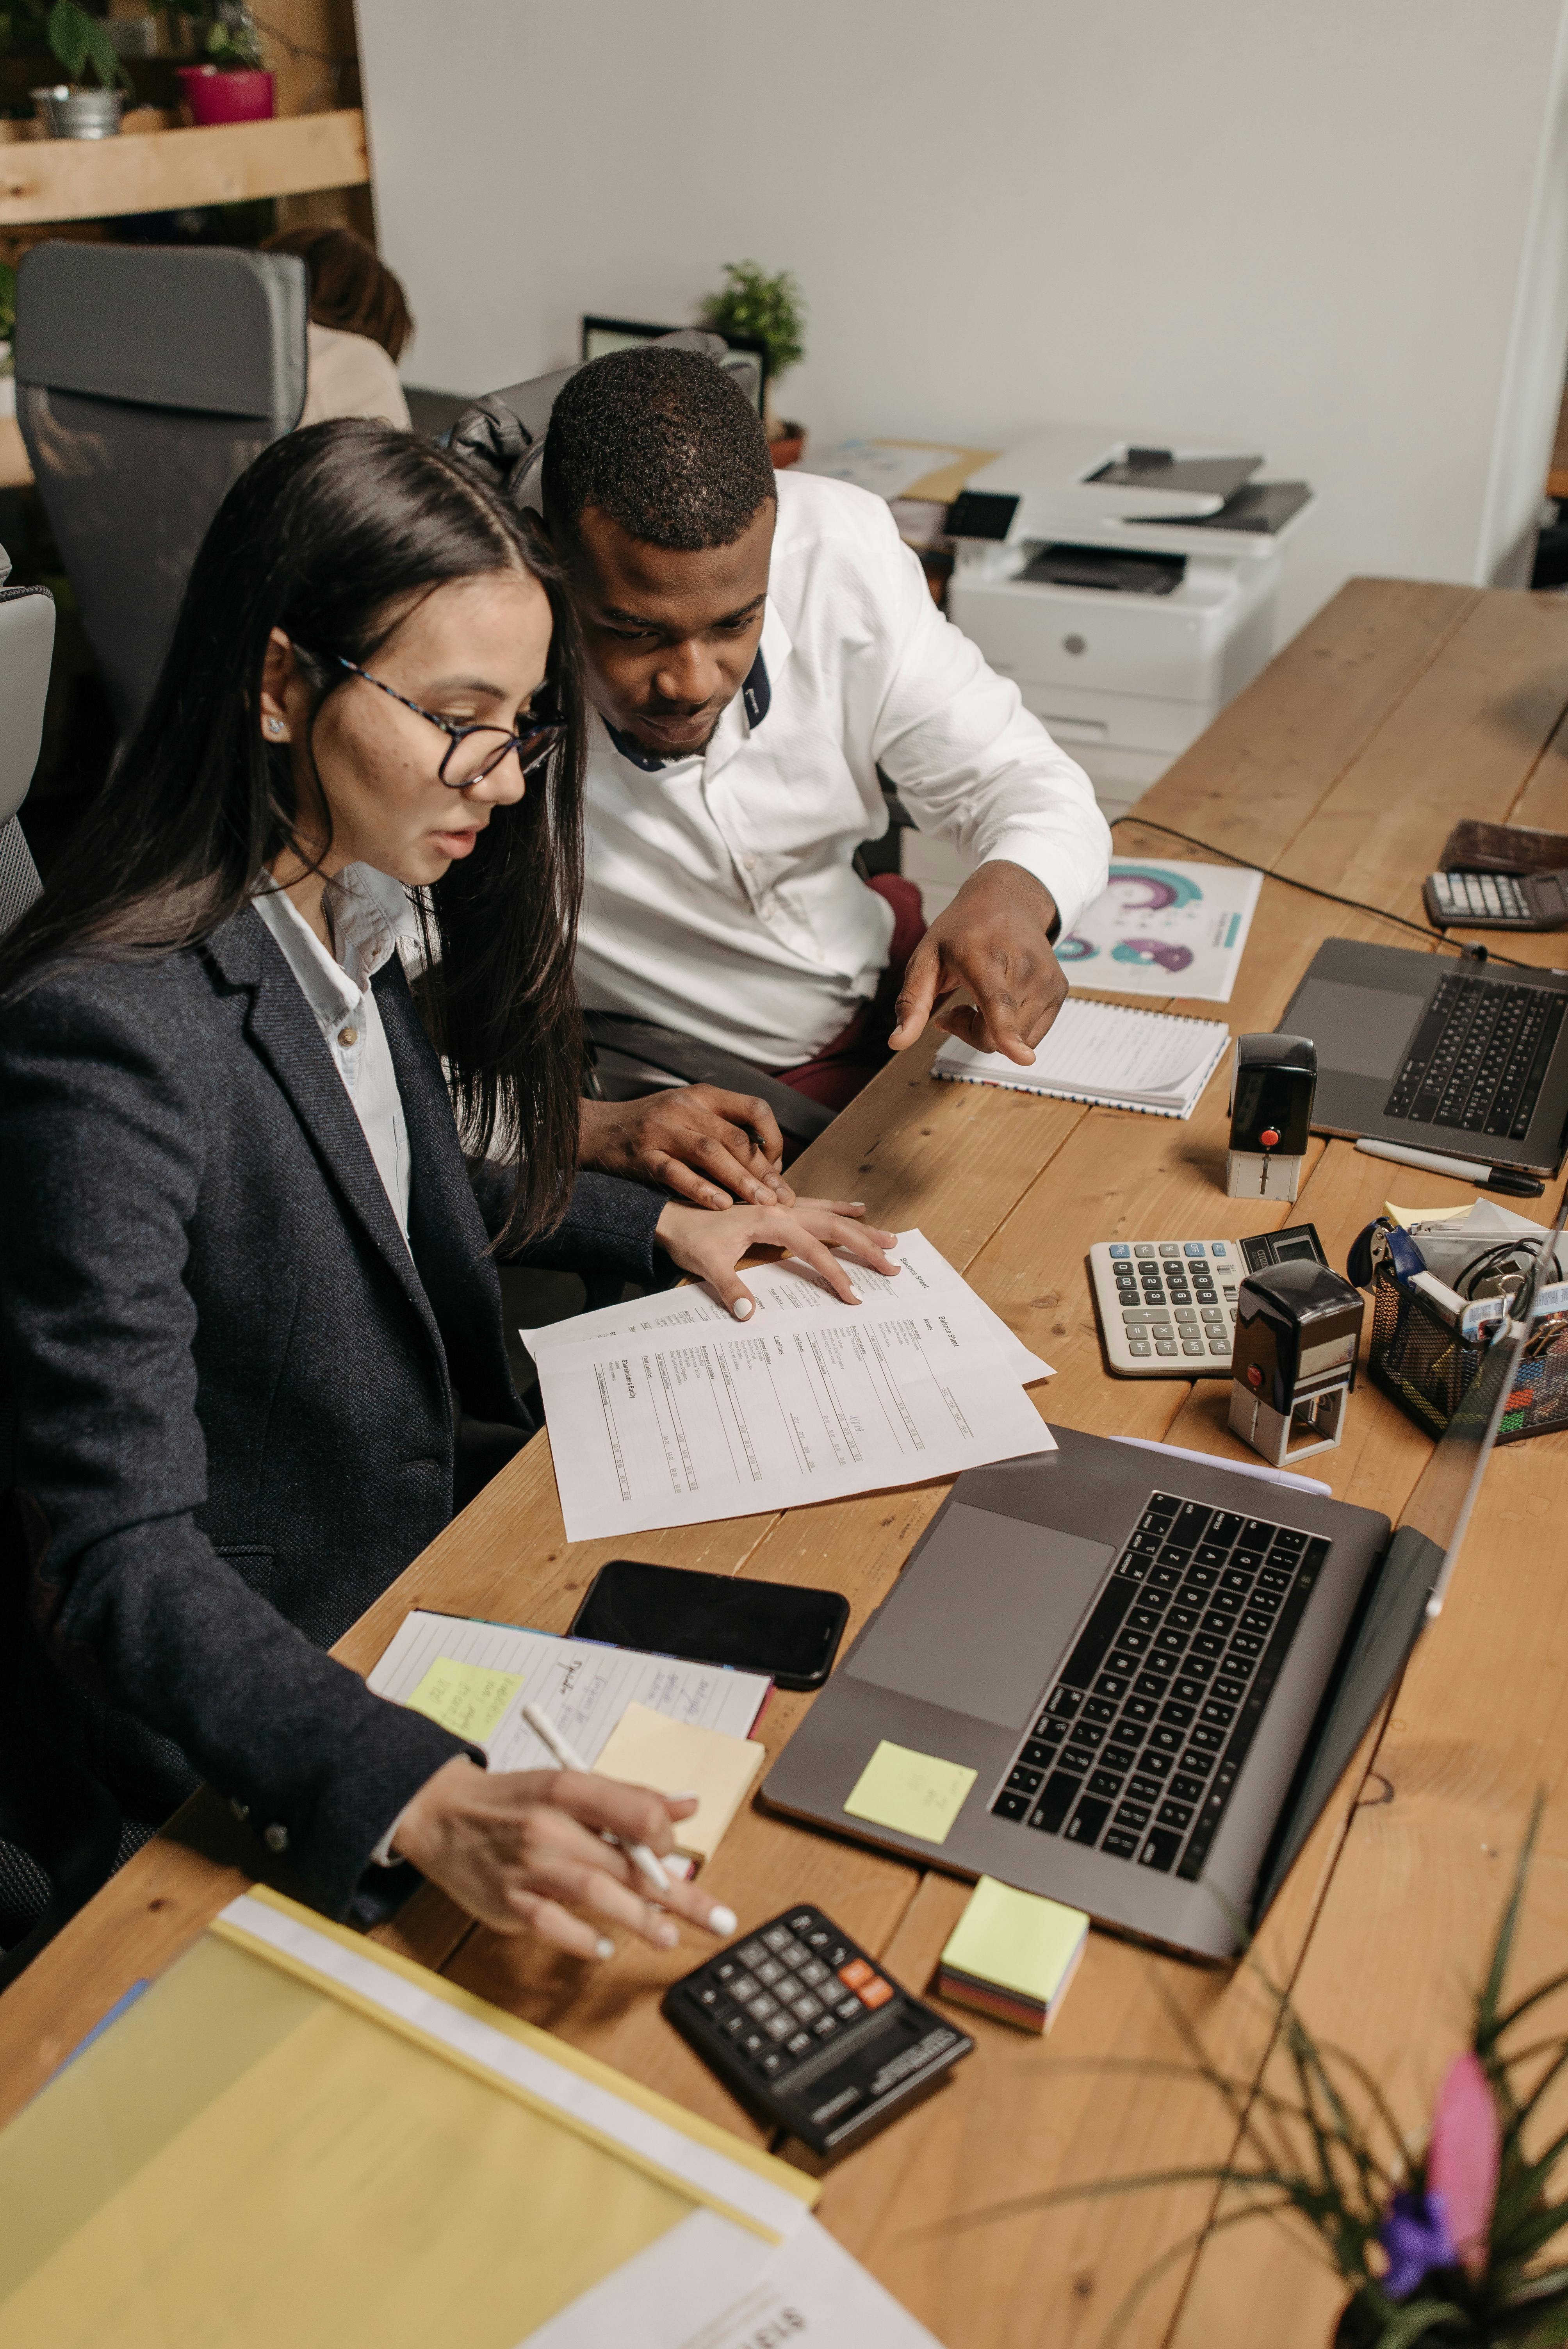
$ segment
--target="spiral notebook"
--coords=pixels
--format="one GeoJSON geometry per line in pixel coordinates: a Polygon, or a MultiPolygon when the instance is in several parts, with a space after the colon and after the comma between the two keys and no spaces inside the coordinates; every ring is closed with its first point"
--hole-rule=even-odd
{"type": "Polygon", "coordinates": [[[1064,1002],[1053,1025],[1037,1047],[1034,1066],[1024,1068],[1002,1055],[982,1053],[953,1038],[943,1044],[934,1062],[933,1075],[953,1081],[985,1083],[1050,1097],[1186,1120],[1229,1048],[1230,1030],[1221,1023],[1075,997],[1064,1002]]]}

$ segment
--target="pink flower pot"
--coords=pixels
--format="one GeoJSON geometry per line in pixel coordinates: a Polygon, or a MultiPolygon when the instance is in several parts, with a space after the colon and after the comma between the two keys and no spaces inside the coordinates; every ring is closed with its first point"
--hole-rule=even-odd
{"type": "Polygon", "coordinates": [[[222,69],[212,65],[178,67],[177,78],[195,124],[202,127],[272,118],[274,113],[274,78],[271,71],[257,69],[222,69]]]}

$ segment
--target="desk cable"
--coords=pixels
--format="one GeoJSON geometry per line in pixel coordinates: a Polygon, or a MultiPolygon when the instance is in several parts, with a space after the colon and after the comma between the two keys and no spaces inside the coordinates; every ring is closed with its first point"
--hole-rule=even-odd
{"type": "Polygon", "coordinates": [[[1446,931],[1413,922],[1382,908],[1310,885],[1271,867],[1263,867],[1231,852],[1133,812],[1115,819],[1113,823],[1132,823],[1276,881],[1285,885],[1414,933],[1429,944],[1435,942],[1452,947],[1461,958],[1478,962],[1494,962],[1521,970],[1539,971],[1541,967],[1502,955],[1481,944],[1461,944],[1449,938],[1446,931]]]}

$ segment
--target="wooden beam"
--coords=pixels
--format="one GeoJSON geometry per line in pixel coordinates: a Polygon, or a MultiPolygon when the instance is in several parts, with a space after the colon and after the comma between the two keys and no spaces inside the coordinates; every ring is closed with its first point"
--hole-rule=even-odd
{"type": "Polygon", "coordinates": [[[30,140],[0,146],[0,228],[187,208],[364,184],[369,178],[363,115],[357,109],[209,128],[182,128],[104,140],[30,140]]]}

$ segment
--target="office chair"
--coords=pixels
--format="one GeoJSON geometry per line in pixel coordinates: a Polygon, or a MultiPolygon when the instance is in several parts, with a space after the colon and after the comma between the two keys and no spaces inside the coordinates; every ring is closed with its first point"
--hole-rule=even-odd
{"type": "MultiPolygon", "coordinates": [[[[759,1096],[771,1107],[785,1141],[787,1156],[792,1156],[828,1126],[833,1114],[755,1066],[690,1036],[625,1014],[590,1010],[583,1015],[591,1064],[585,1089],[593,1098],[623,1102],[676,1085],[703,1083],[759,1096]]],[[[470,406],[451,429],[448,446],[479,466],[514,504],[537,510],[546,430],[555,398],[579,369],[572,366],[491,393],[470,406]]],[[[758,364],[749,354],[731,351],[717,335],[690,328],[657,338],[660,346],[701,351],[727,369],[753,399],[758,389],[758,364]]]]}
{"type": "Polygon", "coordinates": [[[17,416],[40,495],[123,737],[149,699],[192,558],[227,488],[266,445],[293,429],[304,404],[308,275],[298,256],[221,249],[170,249],[49,242],[33,247],[18,267],[15,341],[17,416]]]}
{"type": "Polygon", "coordinates": [[[55,633],[55,605],[46,588],[4,585],[11,566],[4,548],[0,548],[0,935],[9,928],[40,893],[39,878],[21,827],[17,812],[30,786],[39,750],[55,633]]]}

